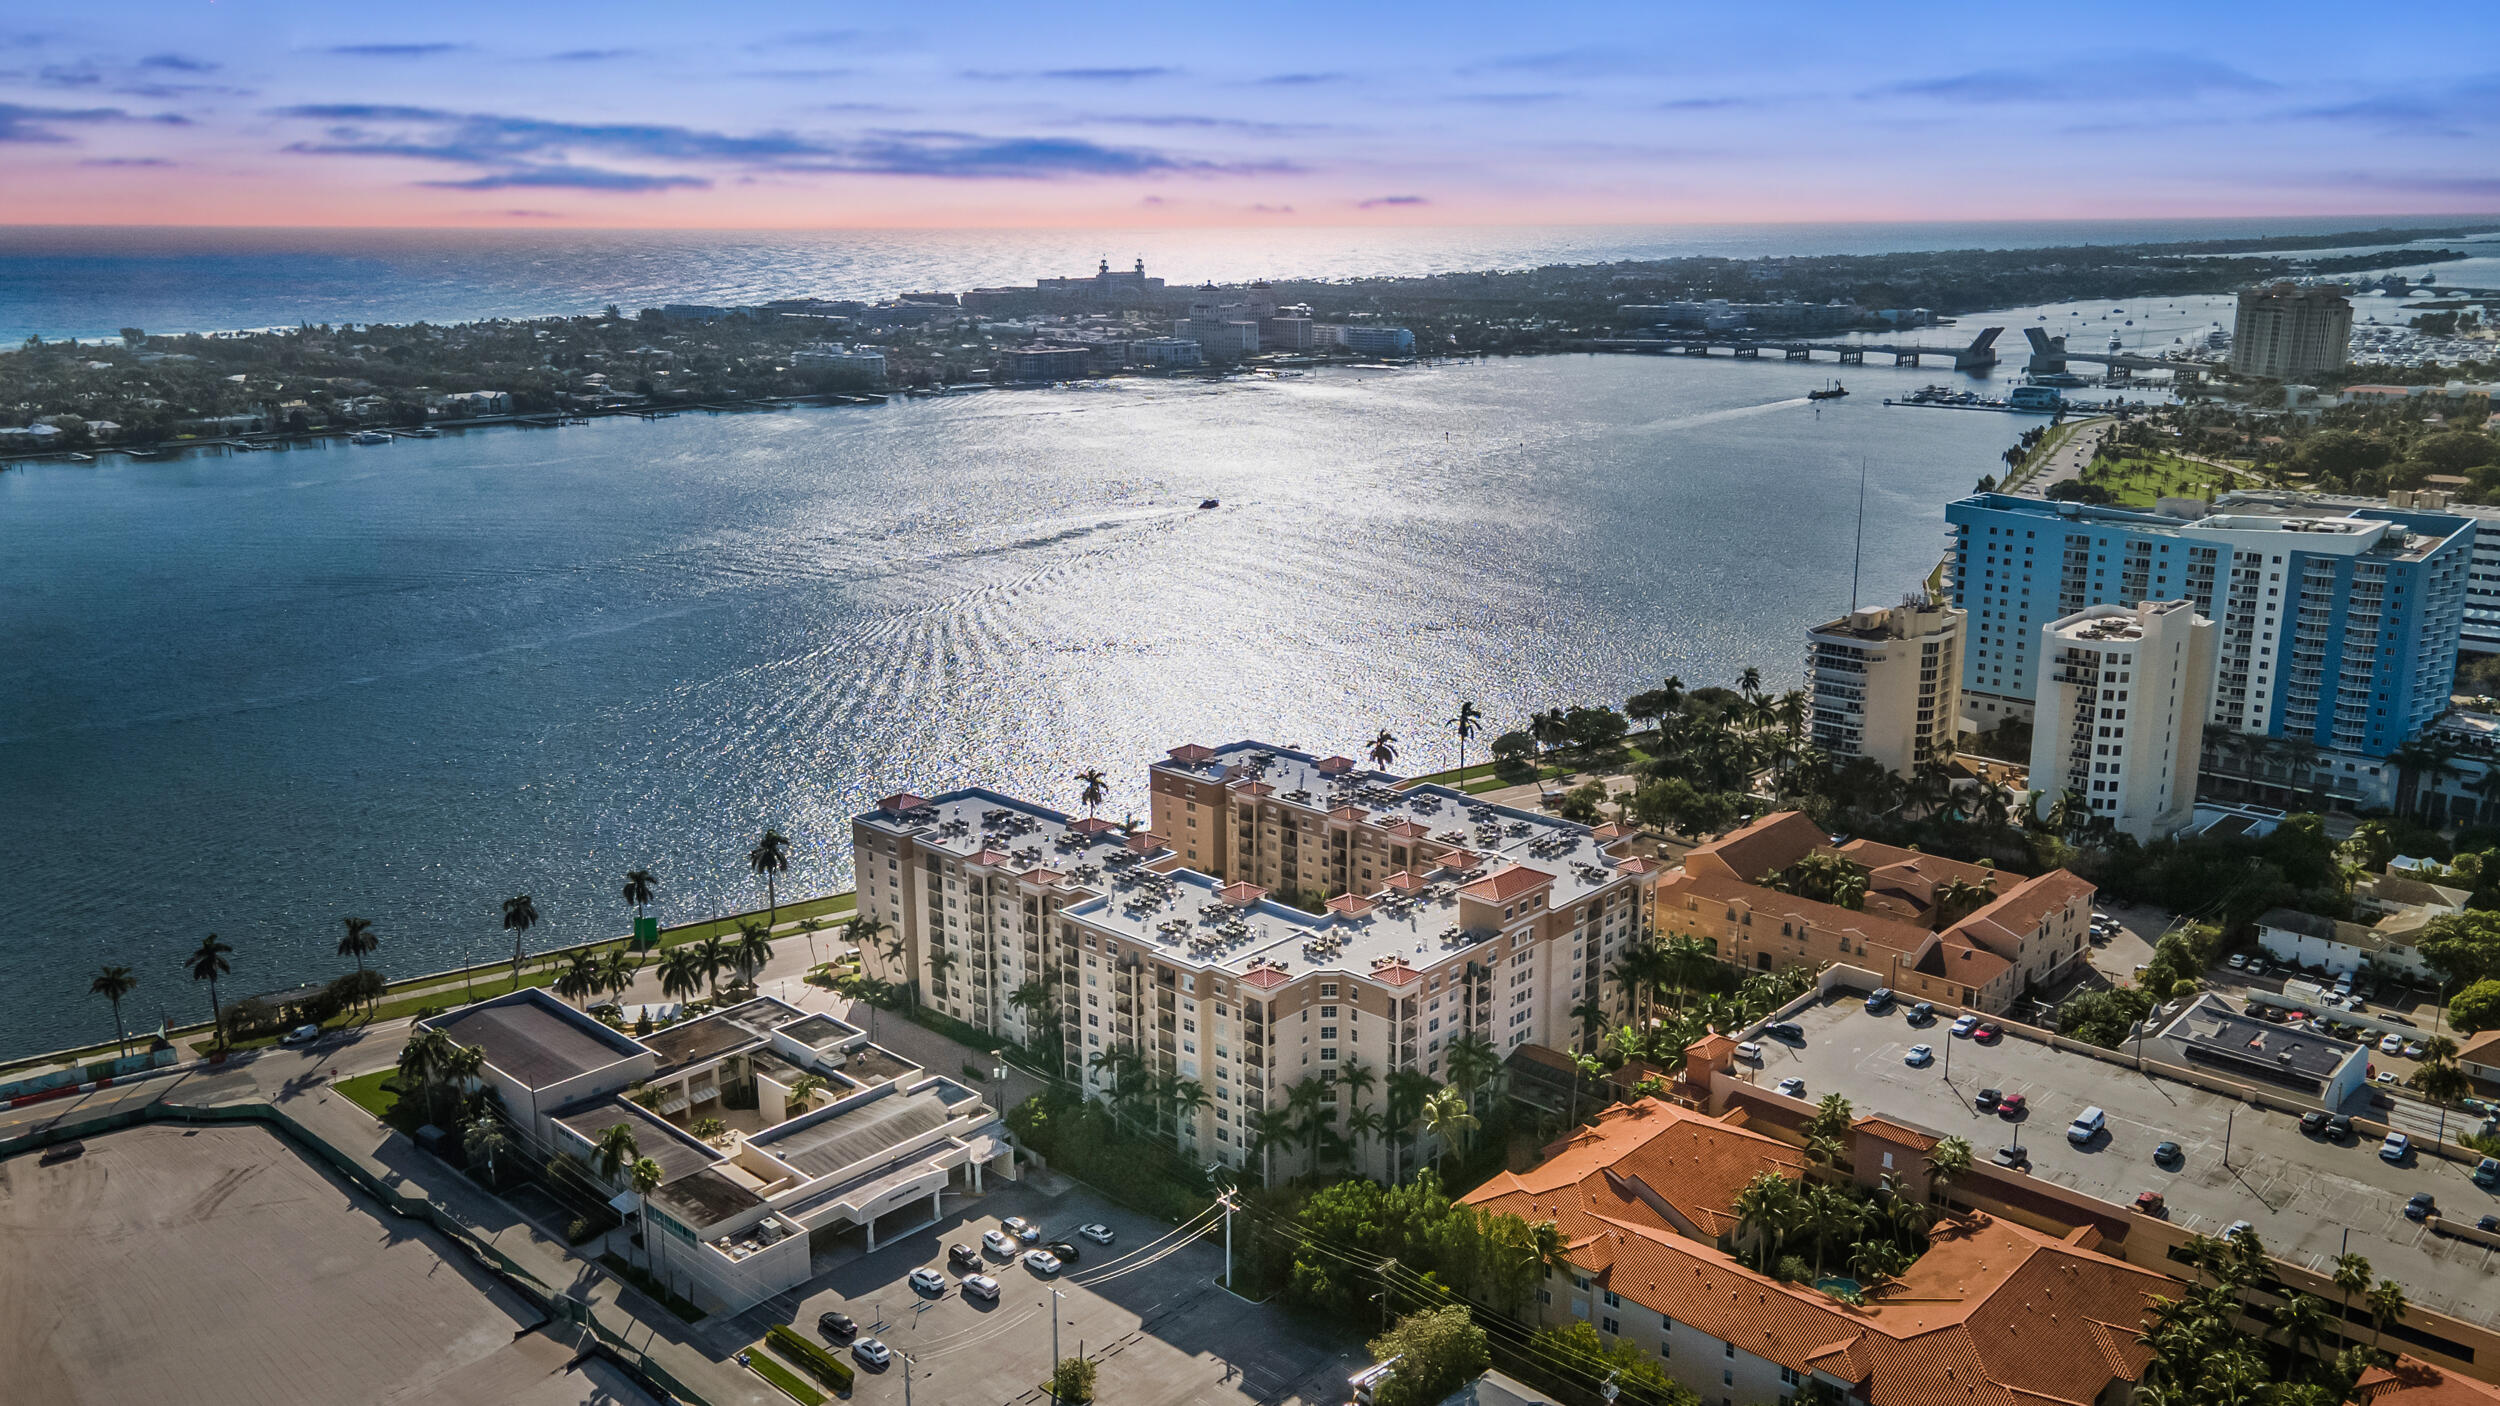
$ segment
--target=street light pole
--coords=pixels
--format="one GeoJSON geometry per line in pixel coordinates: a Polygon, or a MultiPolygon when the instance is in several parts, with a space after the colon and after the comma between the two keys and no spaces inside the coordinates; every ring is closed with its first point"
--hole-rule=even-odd
{"type": "Polygon", "coordinates": [[[1059,1310],[1058,1301],[1064,1298],[1064,1294],[1054,1287],[1049,1290],[1052,1301],[1050,1305],[1052,1333],[1052,1355],[1048,1389],[1053,1403],[1058,1402],[1057,1379],[1060,1365],[1059,1310]]]}
{"type": "Polygon", "coordinates": [[[911,1370],[913,1363],[913,1358],[908,1354],[899,1354],[903,1369],[904,1406],[910,1406],[911,1394],[911,1370]]]}
{"type": "Polygon", "coordinates": [[[1224,1285],[1227,1289],[1238,1292],[1231,1283],[1233,1276],[1233,1262],[1232,1239],[1233,1217],[1236,1206],[1233,1193],[1229,1190],[1217,1198],[1225,1213],[1224,1285]]]}
{"type": "Polygon", "coordinates": [[[2221,1163],[2228,1169],[2232,1134],[2232,1130],[2235,1124],[2236,1110],[2236,1101],[2226,1115],[2226,1141],[2221,1163]]]}

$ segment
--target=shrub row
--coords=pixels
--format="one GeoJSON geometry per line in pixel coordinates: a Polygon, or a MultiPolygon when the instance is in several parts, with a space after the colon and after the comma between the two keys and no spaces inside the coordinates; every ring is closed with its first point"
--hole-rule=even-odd
{"type": "Polygon", "coordinates": [[[822,1406],[826,1399],[823,1393],[816,1390],[767,1354],[758,1351],[747,1354],[746,1365],[786,1395],[805,1406],[822,1406]]]}
{"type": "Polygon", "coordinates": [[[707,1316],[697,1305],[672,1291],[645,1270],[612,1251],[600,1255],[601,1264],[687,1322],[698,1322],[707,1316]]]}
{"type": "Polygon", "coordinates": [[[853,1385],[854,1373],[849,1365],[829,1351],[808,1339],[787,1324],[774,1324],[767,1330],[766,1341],[773,1349],[823,1382],[839,1391],[848,1392],[853,1385]]]}

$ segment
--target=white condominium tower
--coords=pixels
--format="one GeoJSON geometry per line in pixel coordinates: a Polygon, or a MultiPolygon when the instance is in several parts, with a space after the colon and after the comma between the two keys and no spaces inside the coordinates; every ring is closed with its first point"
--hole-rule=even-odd
{"type": "Polygon", "coordinates": [[[2029,785],[2045,807],[2070,794],[2080,797],[2090,813],[2142,842],[2171,833],[2192,818],[2203,727],[2214,670],[2215,625],[2196,615],[2191,601],[2146,601],[2134,607],[2092,606],[2044,624],[2029,785]]]}

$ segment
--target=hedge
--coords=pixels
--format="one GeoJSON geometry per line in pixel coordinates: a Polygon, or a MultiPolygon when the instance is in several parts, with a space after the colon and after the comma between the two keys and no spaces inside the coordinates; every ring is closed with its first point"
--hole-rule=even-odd
{"type": "Polygon", "coordinates": [[[805,1337],[786,1324],[775,1324],[768,1329],[765,1341],[776,1351],[810,1373],[823,1383],[843,1392],[850,1391],[855,1375],[849,1365],[833,1354],[805,1337]]]}
{"type": "Polygon", "coordinates": [[[826,1397],[768,1355],[756,1350],[747,1354],[746,1366],[785,1394],[805,1406],[823,1406],[826,1397]]]}
{"type": "Polygon", "coordinates": [[[640,1266],[632,1264],[612,1250],[599,1256],[599,1262],[619,1277],[660,1303],[681,1319],[690,1323],[699,1322],[708,1315],[689,1300],[676,1293],[640,1266]]]}

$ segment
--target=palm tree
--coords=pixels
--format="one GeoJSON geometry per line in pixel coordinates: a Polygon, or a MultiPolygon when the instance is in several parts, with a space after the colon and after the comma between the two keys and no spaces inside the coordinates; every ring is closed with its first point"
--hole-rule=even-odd
{"type": "Polygon", "coordinates": [[[792,1079],[788,1087],[786,1097],[786,1116],[795,1117],[809,1110],[816,1094],[826,1087],[826,1080],[813,1074],[801,1074],[792,1079]]]}
{"type": "Polygon", "coordinates": [[[427,1028],[415,1032],[405,1044],[398,1058],[397,1067],[404,1097],[411,1086],[422,1092],[428,1103],[429,1121],[438,1121],[432,1116],[438,1107],[439,1084],[444,1076],[447,1061],[456,1049],[449,1036],[439,1029],[427,1028]]]}
{"type": "Polygon", "coordinates": [[[463,1132],[463,1150],[472,1164],[483,1158],[487,1168],[487,1181],[490,1186],[495,1183],[495,1160],[499,1153],[509,1148],[511,1141],[500,1120],[490,1113],[482,1113],[469,1121],[463,1132]]]}
{"type": "Polygon", "coordinates": [[[1939,885],[1934,893],[1934,907],[1929,921],[1936,930],[1946,929],[1995,900],[1992,878],[1973,883],[1956,878],[1939,885]]]}
{"type": "Polygon", "coordinates": [[[1740,1240],[1751,1239],[1757,1247],[1757,1268],[1766,1274],[1777,1261],[1777,1255],[1798,1208],[1796,1187],[1776,1173],[1766,1172],[1753,1177],[1738,1194],[1731,1209],[1737,1221],[1737,1235],[1740,1240]]]}
{"type": "Polygon", "coordinates": [[[1475,1106],[1475,1096],[1494,1076],[1500,1067],[1500,1058],[1489,1041],[1480,1036],[1467,1034],[1452,1040],[1448,1053],[1449,1081],[1460,1093],[1471,1109],[1475,1106]]]}
{"type": "Polygon", "coordinates": [[[370,920],[358,917],[342,917],[344,933],[337,945],[339,955],[350,955],[355,959],[357,972],[361,973],[365,970],[364,957],[378,948],[379,939],[370,920]]]}
{"type": "Polygon", "coordinates": [[[2343,1316],[2348,1317],[2355,1296],[2369,1289],[2373,1281],[2373,1270],[2370,1261],[2359,1253],[2346,1251],[2335,1259],[2332,1277],[2333,1286],[2342,1294],[2343,1316]]]}
{"type": "Polygon", "coordinates": [[[1187,1123],[1194,1119],[1211,1101],[1203,1086],[1195,1080],[1184,1078],[1172,1081],[1161,1092],[1161,1099],[1166,1113],[1176,1122],[1187,1123]]]}
{"type": "Polygon", "coordinates": [[[1348,1139],[1358,1155],[1370,1137],[1382,1134],[1387,1130],[1387,1120],[1380,1112],[1367,1108],[1358,1108],[1347,1117],[1346,1126],[1348,1139]]]}
{"type": "Polygon", "coordinates": [[[1392,1070],[1387,1079],[1384,1115],[1392,1154],[1388,1169],[1388,1183],[1394,1186],[1398,1180],[1397,1149],[1402,1142],[1411,1157],[1413,1137],[1420,1122],[1424,1103],[1439,1086],[1427,1075],[1415,1069],[1392,1070]]]}
{"type": "Polygon", "coordinates": [[[1107,779],[1101,769],[1089,769],[1075,774],[1073,778],[1081,784],[1080,803],[1086,806],[1089,818],[1093,818],[1108,795],[1107,779]]]}
{"type": "Polygon", "coordinates": [[[633,1126],[630,1122],[621,1121],[604,1129],[594,1144],[594,1166],[603,1180],[613,1185],[639,1158],[639,1149],[633,1126]]]}
{"type": "Polygon", "coordinates": [[[731,949],[730,958],[745,984],[752,986],[772,956],[772,944],[767,927],[750,922],[740,923],[740,938],[731,949]]]}
{"type": "Polygon", "coordinates": [[[1292,1127],[1290,1115],[1281,1107],[1261,1110],[1250,1118],[1251,1129],[1262,1160],[1262,1187],[1272,1185],[1273,1148],[1290,1140],[1292,1127]]]}
{"type": "Polygon", "coordinates": [[[1376,767],[1384,770],[1394,763],[1397,753],[1397,740],[1393,732],[1383,729],[1377,733],[1368,748],[1368,757],[1376,767]]]}
{"type": "Polygon", "coordinates": [[[117,1053],[126,1053],[127,1038],[122,1024],[121,1003],[139,984],[127,966],[105,965],[91,981],[90,994],[104,997],[110,1002],[116,1027],[117,1041],[117,1053]]]}
{"type": "MultiPolygon", "coordinates": [[[[1532,714],[1528,730],[1530,736],[1539,746],[1541,753],[1550,753],[1569,739],[1569,729],[1564,710],[1558,708],[1532,714]]],[[[1540,763],[1545,759],[1541,754],[1540,763]]]]}
{"type": "Polygon", "coordinates": [[[1433,1092],[1424,1102],[1421,1112],[1422,1125],[1440,1141],[1445,1158],[1454,1160],[1463,1144],[1478,1129],[1479,1121],[1470,1109],[1465,1095],[1456,1087],[1444,1087],[1433,1092]]]}
{"type": "Polygon", "coordinates": [[[1465,784],[1465,750],[1468,742],[1481,727],[1482,713],[1471,700],[1462,700],[1456,716],[1449,722],[1456,730],[1458,745],[1458,765],[1457,784],[1463,791],[1465,784]]]}
{"type": "Polygon", "coordinates": [[[1717,957],[1707,942],[1695,936],[1683,935],[1669,940],[1659,949],[1665,971],[1675,983],[1678,1009],[1682,1009],[1686,987],[1708,974],[1717,964],[1717,957]]]}
{"type": "Polygon", "coordinates": [[[656,1265],[656,1244],[651,1237],[649,1223],[649,1198],[664,1181],[664,1172],[656,1160],[642,1156],[633,1162],[628,1173],[630,1185],[637,1198],[646,1263],[656,1265]]]}
{"type": "Polygon", "coordinates": [[[481,1076],[486,1060],[485,1051],[479,1046],[461,1046],[453,1043],[441,1060],[443,1078],[450,1088],[465,1093],[469,1085],[481,1076]]]}
{"type": "Polygon", "coordinates": [[[777,924],[777,876],[789,868],[790,841],[776,829],[768,827],[759,843],[749,852],[748,859],[752,871],[768,884],[768,925],[777,924]]]}
{"type": "Polygon", "coordinates": [[[608,950],[601,963],[598,988],[602,993],[620,997],[630,988],[639,968],[628,956],[624,947],[608,950]]]}
{"type": "Polygon", "coordinates": [[[702,990],[706,975],[702,954],[692,945],[681,945],[666,950],[659,963],[659,977],[661,990],[664,996],[681,1001],[689,999],[702,990]]]}
{"type": "Polygon", "coordinates": [[[2286,1304],[2278,1311],[2275,1324],[2285,1334],[2285,1345],[2294,1358],[2298,1359],[2326,1333],[2330,1314],[2329,1306],[2316,1296],[2304,1293],[2293,1293],[2286,1304]]]}
{"type": "Polygon", "coordinates": [[[2382,1279],[2367,1293],[2366,1304],[2374,1324],[2373,1347],[2377,1346],[2388,1323],[2402,1320],[2410,1304],[2401,1285],[2392,1279],[2382,1279]]]}
{"type": "Polygon", "coordinates": [[[638,928],[640,920],[646,916],[649,903],[653,901],[658,881],[656,875],[650,870],[639,868],[627,871],[621,892],[623,900],[634,908],[638,928]]]}
{"type": "Polygon", "coordinates": [[[541,920],[530,895],[522,894],[504,901],[502,909],[502,925],[504,930],[513,934],[513,986],[516,991],[520,986],[524,935],[541,920]]]}
{"type": "Polygon", "coordinates": [[[584,949],[571,952],[566,965],[552,984],[554,992],[561,998],[575,1000],[586,1007],[588,998],[599,993],[601,988],[602,974],[598,959],[591,951],[584,949]]]}
{"type": "Polygon", "coordinates": [[[217,986],[220,977],[230,974],[231,966],[226,958],[234,949],[212,933],[208,935],[186,960],[186,969],[194,982],[207,982],[212,1005],[212,1029],[214,1042],[221,1050],[226,1041],[217,986]]]}
{"type": "Polygon", "coordinates": [[[1940,1204],[1949,1204],[1947,1193],[1952,1181],[1967,1173],[1972,1166],[1973,1150],[1968,1140],[1958,1137],[1945,1137],[1927,1153],[1926,1160],[1934,1199],[1940,1204]]]}
{"type": "Polygon", "coordinates": [[[1569,1015],[1580,1023],[1582,1045],[1591,1045],[1598,1033],[1606,1024],[1608,1013],[1603,1005],[1594,1001],[1583,1000],[1571,1007],[1569,1015]]]}
{"type": "Polygon", "coordinates": [[[715,1002],[719,997],[719,976],[732,966],[731,948],[721,935],[716,932],[706,936],[692,945],[715,1002]]]}

